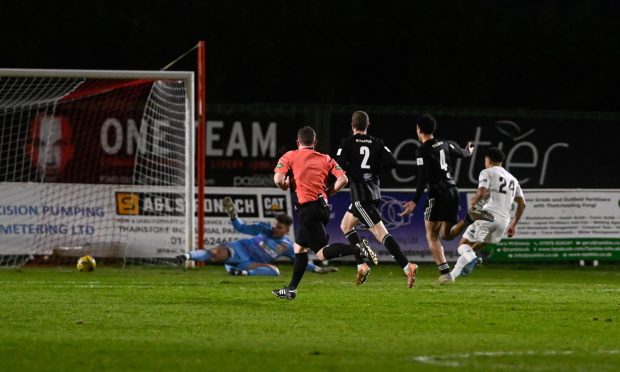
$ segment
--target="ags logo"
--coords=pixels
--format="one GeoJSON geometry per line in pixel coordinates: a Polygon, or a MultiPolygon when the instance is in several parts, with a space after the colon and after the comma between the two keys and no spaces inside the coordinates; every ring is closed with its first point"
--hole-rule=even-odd
{"type": "Polygon", "coordinates": [[[286,197],[281,195],[263,195],[262,198],[263,211],[264,217],[274,217],[279,214],[283,213],[287,213],[288,210],[286,202],[286,197]]]}
{"type": "Polygon", "coordinates": [[[139,198],[138,194],[129,192],[116,192],[116,197],[117,215],[139,215],[139,198]]]}
{"type": "Polygon", "coordinates": [[[185,211],[185,202],[182,194],[168,193],[125,192],[116,192],[116,209],[118,215],[163,216],[183,216],[185,211]]]}

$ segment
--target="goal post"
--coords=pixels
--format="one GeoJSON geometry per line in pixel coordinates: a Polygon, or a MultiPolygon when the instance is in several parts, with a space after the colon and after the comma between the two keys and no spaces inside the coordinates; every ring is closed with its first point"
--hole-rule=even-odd
{"type": "Polygon", "coordinates": [[[176,255],[195,247],[195,166],[194,73],[174,71],[45,70],[41,69],[0,69],[0,196],[0,266],[16,266],[29,261],[70,260],[85,254],[112,260],[121,258],[126,262],[155,263],[171,263],[176,255]]]}

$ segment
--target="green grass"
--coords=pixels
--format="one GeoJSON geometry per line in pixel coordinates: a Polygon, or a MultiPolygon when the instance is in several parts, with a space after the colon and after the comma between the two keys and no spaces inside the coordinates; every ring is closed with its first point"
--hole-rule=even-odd
{"type": "Polygon", "coordinates": [[[374,268],[367,284],[359,288],[354,285],[354,266],[342,266],[339,272],[326,275],[306,273],[296,301],[276,299],[269,291],[288,282],[292,266],[282,266],[282,276],[274,278],[230,277],[219,267],[208,267],[184,272],[176,269],[131,268],[127,269],[101,268],[92,273],[81,273],[69,268],[0,270],[0,370],[14,371],[119,370],[254,370],[281,371],[313,370],[330,371],[355,370],[393,371],[398,370],[556,370],[611,371],[620,369],[620,265],[584,268],[561,266],[486,266],[451,286],[436,286],[437,269],[430,265],[421,266],[417,288],[408,291],[399,267],[385,265],[374,268]]]}

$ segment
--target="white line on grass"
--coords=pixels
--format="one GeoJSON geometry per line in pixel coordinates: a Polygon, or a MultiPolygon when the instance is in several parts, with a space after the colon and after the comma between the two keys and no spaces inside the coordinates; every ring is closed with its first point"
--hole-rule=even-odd
{"type": "MultiPolygon", "coordinates": [[[[516,356],[542,356],[565,355],[571,355],[576,353],[570,350],[553,350],[541,351],[525,350],[523,351],[480,351],[468,353],[442,355],[428,356],[419,356],[414,358],[415,361],[426,364],[450,367],[461,367],[464,363],[465,360],[480,357],[493,357],[516,356]]],[[[593,353],[597,354],[620,354],[620,350],[613,350],[598,350],[593,353]]]]}

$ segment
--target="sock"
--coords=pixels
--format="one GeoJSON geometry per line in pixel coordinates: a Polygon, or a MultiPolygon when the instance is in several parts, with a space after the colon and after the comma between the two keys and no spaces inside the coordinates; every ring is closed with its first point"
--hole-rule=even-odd
{"type": "Polygon", "coordinates": [[[463,219],[464,223],[468,226],[475,222],[475,220],[468,214],[467,213],[463,219]]]}
{"type": "Polygon", "coordinates": [[[189,259],[196,261],[202,262],[209,261],[211,257],[211,255],[210,251],[206,250],[196,250],[189,252],[189,259]]]}
{"type": "Polygon", "coordinates": [[[252,276],[278,276],[280,271],[276,268],[261,266],[247,271],[247,275],[252,276]]]}
{"type": "Polygon", "coordinates": [[[360,250],[356,247],[353,247],[347,244],[341,243],[333,243],[322,249],[324,258],[328,260],[335,258],[352,255],[353,255],[360,250]]]}
{"type": "Polygon", "coordinates": [[[458,251],[460,254],[459,258],[458,258],[453,270],[450,273],[453,279],[455,279],[460,276],[463,269],[469,263],[476,258],[475,252],[473,250],[470,246],[466,244],[459,245],[458,251]]]}
{"type": "Polygon", "coordinates": [[[450,272],[450,267],[448,263],[446,262],[444,262],[438,265],[438,269],[442,275],[451,273],[450,272]]]}
{"type": "MultiPolygon", "coordinates": [[[[345,234],[346,237],[352,247],[357,247],[358,244],[362,244],[357,233],[355,229],[354,229],[349,232],[345,234]]],[[[355,261],[358,266],[364,263],[364,261],[358,249],[354,254],[355,261]]]]}
{"type": "Polygon", "coordinates": [[[398,263],[404,268],[410,263],[403,254],[397,241],[388,233],[384,238],[382,243],[398,263]]]}
{"type": "Polygon", "coordinates": [[[296,290],[306,270],[308,262],[308,252],[302,253],[296,253],[294,262],[293,273],[291,281],[288,287],[290,291],[291,290],[296,290]]]}

